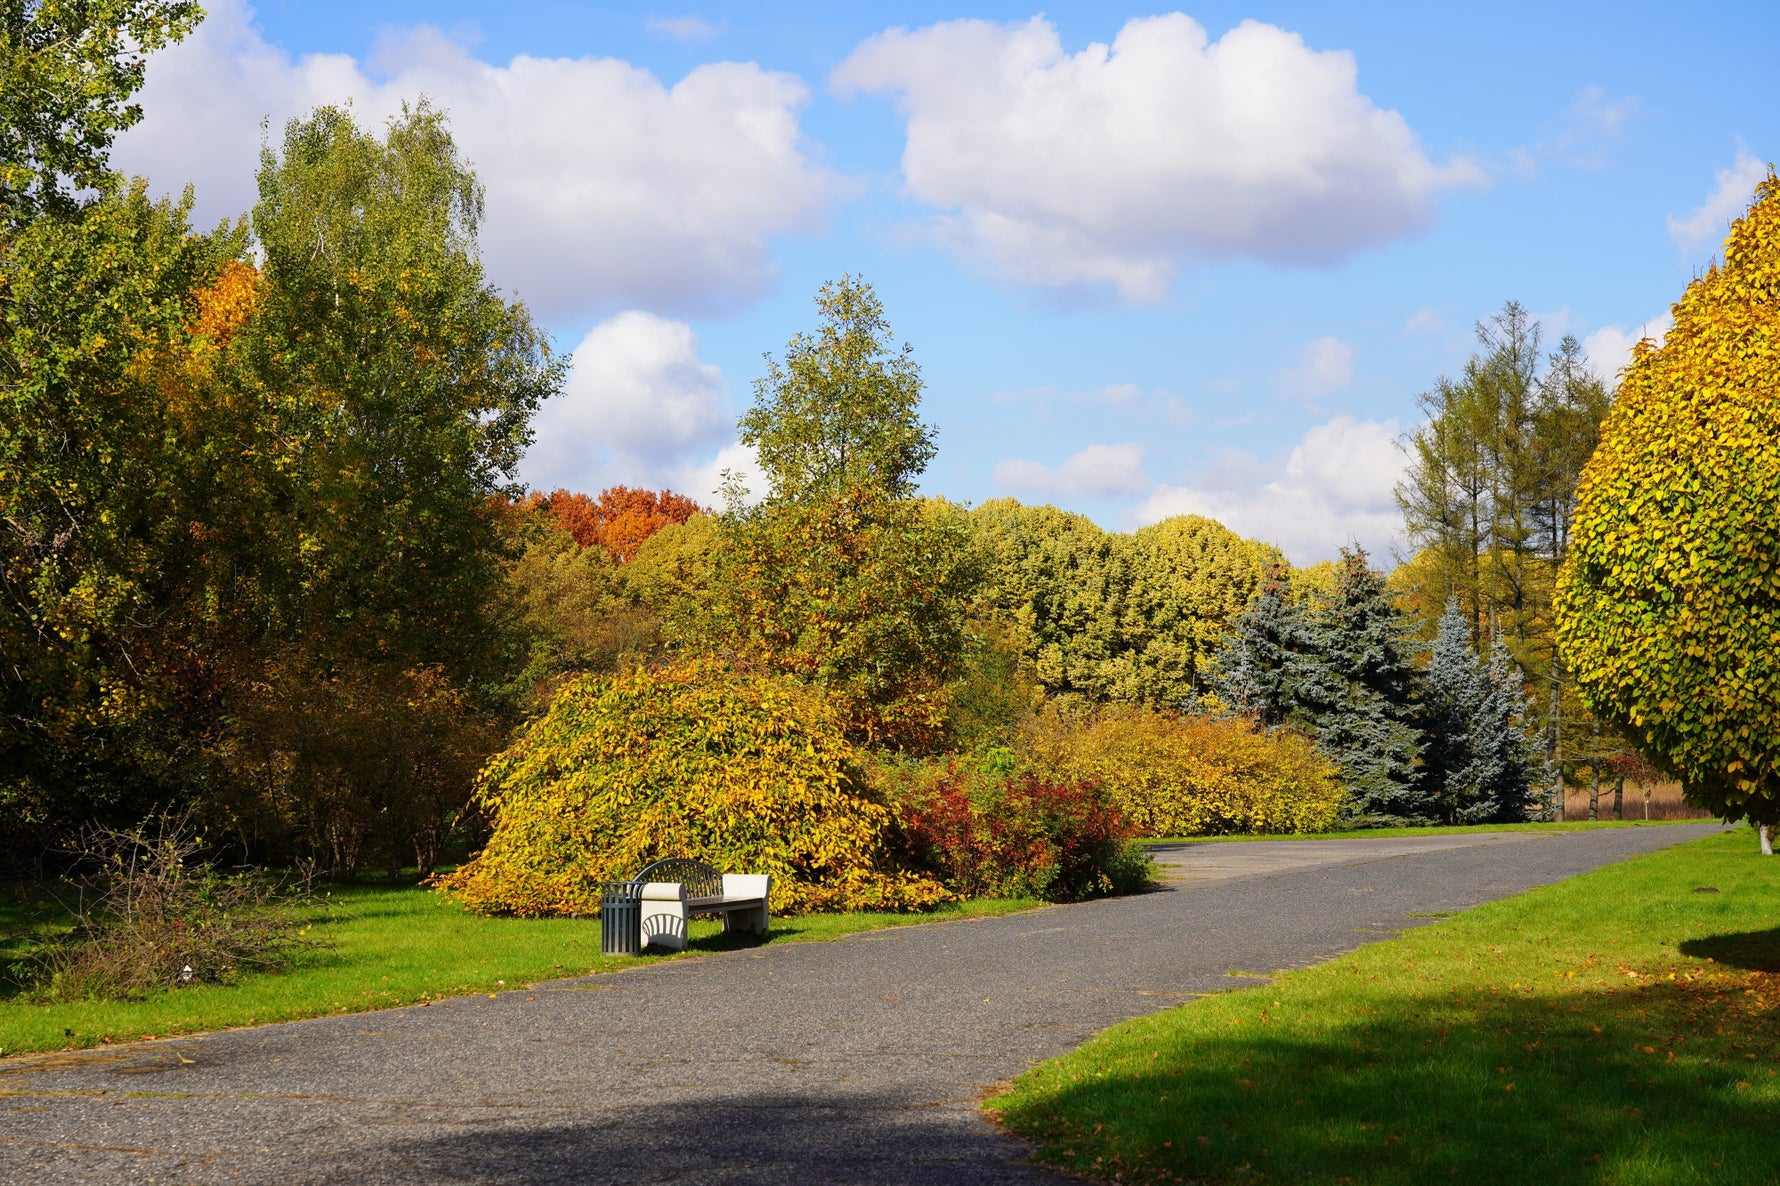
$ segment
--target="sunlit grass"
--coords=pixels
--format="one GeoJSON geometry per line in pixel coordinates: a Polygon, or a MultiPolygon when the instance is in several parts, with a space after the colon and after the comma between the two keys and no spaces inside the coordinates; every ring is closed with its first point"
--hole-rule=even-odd
{"type": "MultiPolygon", "coordinates": [[[[318,914],[315,933],[333,944],[333,950],[313,953],[285,973],[250,976],[233,985],[192,985],[131,1002],[34,1003],[17,994],[0,1001],[0,1053],[53,1050],[411,1004],[446,996],[517,989],[543,980],[615,970],[684,956],[601,957],[599,920],[480,918],[439,894],[409,886],[332,886],[329,910],[318,914]]],[[[914,915],[866,913],[774,918],[768,944],[825,940],[883,927],[1012,912],[1038,903],[987,899],[914,915]]],[[[0,961],[10,962],[28,950],[33,939],[56,925],[54,912],[16,886],[12,896],[0,896],[0,933],[11,938],[0,949],[0,961]]],[[[717,921],[694,919],[690,927],[691,955],[760,942],[753,939],[726,940],[717,921]]]]}
{"type": "Polygon", "coordinates": [[[1072,1054],[1033,1069],[991,1104],[1009,1126],[1039,1143],[1041,1160],[1110,1180],[1145,1182],[1412,1184],[1432,1182],[1674,1184],[1770,1183],[1780,1157],[1780,860],[1758,856],[1753,835],[1741,829],[1638,858],[1468,912],[1320,966],[1115,1027],[1072,1054]]]}

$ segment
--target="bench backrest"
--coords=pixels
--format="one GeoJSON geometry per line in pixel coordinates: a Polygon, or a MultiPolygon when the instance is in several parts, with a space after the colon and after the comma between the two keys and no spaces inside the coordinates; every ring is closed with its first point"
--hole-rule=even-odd
{"type": "Polygon", "coordinates": [[[714,866],[689,858],[667,858],[651,864],[638,873],[633,880],[638,883],[659,882],[682,884],[687,898],[716,897],[723,894],[723,875],[714,866]]]}

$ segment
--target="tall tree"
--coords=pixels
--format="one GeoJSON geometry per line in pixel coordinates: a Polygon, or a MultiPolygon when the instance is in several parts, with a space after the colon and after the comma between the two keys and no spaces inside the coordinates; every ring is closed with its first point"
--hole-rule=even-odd
{"type": "Polygon", "coordinates": [[[1235,712],[1253,716],[1269,729],[1289,722],[1298,706],[1303,657],[1312,641],[1303,610],[1292,595],[1289,572],[1282,561],[1272,562],[1253,602],[1235,620],[1217,660],[1218,675],[1212,686],[1222,701],[1235,712]]]}
{"type": "Polygon", "coordinates": [[[846,275],[818,293],[819,330],[792,338],[783,362],[769,358],[767,372],[755,385],[755,404],[741,419],[741,442],[755,450],[770,484],[763,500],[748,506],[740,481],[731,477],[713,594],[695,627],[695,640],[822,686],[842,704],[850,735],[868,743],[917,748],[937,743],[947,715],[945,689],[964,651],[966,600],[976,572],[968,537],[952,515],[913,496],[916,480],[934,453],[932,430],[919,419],[920,378],[908,347],[896,348],[878,296],[865,281],[846,275]]]}
{"type": "Polygon", "coordinates": [[[1444,824],[1463,824],[1516,821],[1526,819],[1539,766],[1534,747],[1524,731],[1528,711],[1519,673],[1499,635],[1492,642],[1487,663],[1478,662],[1468,620],[1453,597],[1441,617],[1424,683],[1421,718],[1425,736],[1422,780],[1444,824]]]}
{"type": "Polygon", "coordinates": [[[1660,347],[1640,342],[1582,480],[1567,563],[1560,576],[1557,601],[1559,640],[1586,700],[1604,719],[1625,730],[1656,765],[1682,779],[1688,801],[1729,819],[1747,819],[1764,828],[1780,823],[1780,572],[1780,403],[1780,195],[1780,178],[1770,171],[1723,245],[1723,262],[1690,284],[1674,309],[1674,325],[1660,347]]]}
{"type": "Polygon", "coordinates": [[[1428,420],[1408,441],[1409,466],[1396,491],[1410,540],[1418,549],[1412,565],[1417,601],[1431,610],[1455,596],[1468,616],[1481,654],[1499,633],[1523,671],[1545,694],[1545,746],[1558,774],[1566,736],[1592,728],[1588,719],[1572,720],[1581,705],[1565,693],[1566,679],[1556,645],[1552,609],[1553,581],[1569,545],[1570,519],[1580,472],[1591,453],[1611,397],[1573,336],[1563,338],[1553,352],[1542,356],[1539,325],[1513,301],[1477,330],[1479,347],[1456,381],[1442,378],[1419,400],[1428,420]]]}
{"type": "Polygon", "coordinates": [[[1317,744],[1341,769],[1349,794],[1343,815],[1357,823],[1428,821],[1434,815],[1421,779],[1416,675],[1409,659],[1411,644],[1406,618],[1362,549],[1343,549],[1335,592],[1319,598],[1312,612],[1308,644],[1298,661],[1297,710],[1317,744]]]}

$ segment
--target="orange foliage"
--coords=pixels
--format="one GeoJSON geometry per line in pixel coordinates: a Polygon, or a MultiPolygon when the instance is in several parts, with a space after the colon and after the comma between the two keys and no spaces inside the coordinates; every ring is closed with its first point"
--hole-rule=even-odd
{"type": "Polygon", "coordinates": [[[187,328],[192,336],[203,340],[216,350],[225,347],[233,334],[251,315],[257,303],[258,271],[251,265],[237,260],[226,265],[211,284],[195,292],[196,318],[187,328]]]}
{"type": "Polygon", "coordinates": [[[602,491],[597,498],[560,489],[547,496],[532,495],[527,502],[552,514],[559,528],[571,534],[581,546],[601,545],[617,564],[629,563],[645,539],[670,524],[681,524],[703,510],[695,501],[673,492],[632,489],[621,485],[602,491]]]}

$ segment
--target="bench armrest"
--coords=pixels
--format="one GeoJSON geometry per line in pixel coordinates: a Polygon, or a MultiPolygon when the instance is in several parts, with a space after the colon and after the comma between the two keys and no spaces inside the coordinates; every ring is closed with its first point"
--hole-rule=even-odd
{"type": "Polygon", "coordinates": [[[722,891],[724,897],[742,898],[758,898],[764,902],[769,898],[771,876],[767,874],[739,874],[723,873],[722,878],[722,891]]]}
{"type": "Polygon", "coordinates": [[[671,901],[682,902],[686,900],[684,884],[676,882],[649,882],[643,884],[639,897],[645,901],[671,901]]]}

